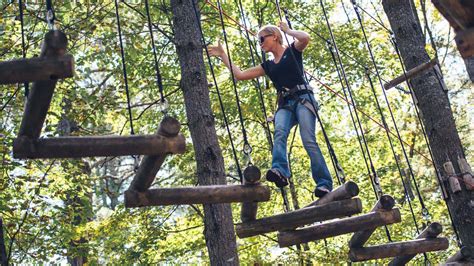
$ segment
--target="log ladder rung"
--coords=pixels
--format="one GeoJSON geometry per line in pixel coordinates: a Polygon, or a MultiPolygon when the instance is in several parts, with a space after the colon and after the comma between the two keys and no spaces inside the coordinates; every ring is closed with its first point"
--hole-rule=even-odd
{"type": "Polygon", "coordinates": [[[270,190],[267,186],[259,185],[253,185],[249,186],[243,185],[212,185],[208,186],[183,187],[177,188],[167,188],[151,189],[141,192],[129,189],[130,190],[125,191],[125,207],[140,207],[155,206],[172,205],[195,204],[211,204],[222,203],[245,202],[255,202],[268,201],[270,198],[270,190]]]}
{"type": "Polygon", "coordinates": [[[10,84],[30,82],[61,79],[73,77],[74,75],[74,59],[72,55],[63,55],[63,56],[47,58],[43,57],[13,60],[4,62],[0,62],[0,84],[10,84]]]}
{"type": "Polygon", "coordinates": [[[183,136],[179,135],[175,137],[168,138],[160,135],[134,135],[132,136],[102,136],[80,137],[66,137],[44,138],[34,140],[27,137],[20,136],[14,140],[13,149],[14,158],[74,158],[104,156],[148,155],[162,155],[170,153],[184,153],[185,141],[183,136]]]}
{"type": "Polygon", "coordinates": [[[292,229],[305,225],[326,220],[353,215],[362,211],[362,204],[359,198],[345,200],[332,202],[316,206],[303,208],[298,210],[269,217],[258,219],[254,221],[247,222],[236,225],[236,234],[241,238],[249,237],[270,232],[292,229]]]}
{"type": "Polygon", "coordinates": [[[399,209],[396,208],[389,211],[383,211],[375,212],[354,217],[345,218],[329,222],[292,231],[282,232],[278,233],[278,242],[280,247],[285,247],[312,241],[345,234],[364,230],[376,227],[401,222],[401,217],[399,209]]]}
{"type": "Polygon", "coordinates": [[[352,248],[349,253],[349,257],[352,262],[367,261],[365,260],[379,259],[391,257],[411,255],[415,255],[421,253],[443,250],[447,249],[449,245],[448,239],[444,238],[427,238],[425,239],[418,239],[409,241],[397,242],[390,243],[382,245],[366,247],[352,248]]]}

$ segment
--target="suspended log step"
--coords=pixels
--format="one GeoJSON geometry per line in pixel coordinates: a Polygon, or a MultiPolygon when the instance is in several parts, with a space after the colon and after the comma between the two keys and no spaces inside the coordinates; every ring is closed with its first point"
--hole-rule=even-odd
{"type": "Polygon", "coordinates": [[[292,231],[282,232],[278,233],[278,242],[280,247],[285,247],[317,240],[349,233],[365,230],[376,227],[401,222],[400,210],[396,208],[389,211],[383,211],[366,214],[354,217],[345,218],[329,222],[292,231]]]}
{"type": "Polygon", "coordinates": [[[154,152],[161,150],[162,154],[152,155],[146,155],[141,161],[136,174],[130,185],[129,189],[141,192],[148,190],[155,179],[157,174],[163,163],[169,153],[183,153],[185,150],[185,141],[183,136],[177,134],[179,134],[181,126],[177,119],[167,116],[161,121],[156,135],[162,136],[166,140],[173,139],[177,141],[167,149],[173,148],[173,152],[167,152],[162,148],[157,148],[154,152]]]}
{"type": "Polygon", "coordinates": [[[306,207],[322,205],[323,204],[335,201],[349,199],[358,195],[359,193],[359,189],[358,185],[354,182],[353,181],[349,181],[330,192],[323,197],[313,202],[307,206],[306,207]]]}
{"type": "Polygon", "coordinates": [[[433,59],[428,62],[424,63],[409,70],[392,80],[384,84],[385,91],[386,90],[387,90],[398,85],[399,84],[412,78],[425,72],[437,64],[438,64],[438,60],[437,59],[433,59]]]}
{"type": "MultiPolygon", "coordinates": [[[[258,203],[256,202],[242,202],[241,209],[241,221],[243,222],[247,222],[256,220],[258,208],[258,203]]],[[[261,178],[261,172],[258,167],[257,167],[253,165],[249,165],[244,171],[243,173],[244,179],[244,185],[251,186],[258,185],[261,178]]]]}
{"type": "Polygon", "coordinates": [[[400,256],[413,255],[434,251],[444,250],[448,248],[449,244],[448,239],[444,238],[427,238],[425,239],[418,239],[409,241],[399,242],[395,242],[387,244],[375,246],[368,247],[352,248],[349,252],[349,259],[353,262],[365,261],[369,260],[386,258],[400,256]]]}
{"type": "MultiPolygon", "coordinates": [[[[417,239],[422,239],[426,238],[431,239],[436,238],[442,231],[442,225],[438,223],[434,222],[435,223],[432,223],[427,227],[418,235],[417,239]]],[[[401,266],[406,264],[412,259],[416,256],[416,254],[412,254],[410,255],[398,256],[393,259],[389,264],[391,266],[401,266]]]]}
{"type": "Polygon", "coordinates": [[[291,230],[301,226],[313,223],[360,213],[362,210],[362,205],[359,198],[345,200],[326,203],[321,205],[303,208],[298,210],[260,219],[254,221],[242,223],[236,225],[236,232],[238,237],[244,238],[275,231],[291,230]]]}
{"type": "Polygon", "coordinates": [[[158,206],[167,205],[198,204],[212,204],[221,203],[244,202],[256,201],[257,202],[270,200],[270,190],[267,186],[257,185],[252,186],[238,185],[212,185],[210,186],[182,187],[180,188],[169,188],[151,189],[144,192],[139,192],[131,190],[125,191],[125,206],[129,208],[134,207],[158,206]]]}
{"type": "MultiPolygon", "coordinates": [[[[52,97],[57,81],[58,80],[41,80],[33,83],[32,87],[29,93],[18,136],[24,136],[33,139],[39,138],[41,131],[52,97]]],[[[67,44],[67,39],[65,34],[60,31],[49,31],[45,36],[41,53],[39,58],[57,58],[65,55],[67,44]]]]}
{"type": "Polygon", "coordinates": [[[33,140],[26,137],[20,137],[15,139],[13,145],[13,154],[15,158],[74,158],[104,156],[146,155],[165,155],[169,153],[183,153],[185,150],[185,138],[181,135],[171,138],[169,138],[159,135],[134,135],[130,136],[102,136],[80,137],[65,137],[45,138],[33,140]]]}
{"type": "Polygon", "coordinates": [[[469,262],[471,259],[471,262],[474,262],[474,248],[469,246],[462,246],[461,249],[452,256],[446,260],[445,264],[456,263],[469,262]]]}
{"type": "MultiPolygon", "coordinates": [[[[367,241],[376,229],[378,227],[374,227],[361,231],[357,232],[354,234],[349,242],[349,246],[352,247],[362,247],[367,241]]],[[[395,200],[389,195],[382,195],[379,199],[378,201],[372,209],[371,212],[383,211],[387,211],[392,209],[393,208],[395,204],[395,200]]]]}
{"type": "Polygon", "coordinates": [[[0,265],[8,265],[6,248],[4,238],[3,225],[3,221],[1,216],[0,218],[0,265]]]}
{"type": "Polygon", "coordinates": [[[9,84],[48,80],[54,80],[68,78],[74,76],[74,58],[70,55],[64,55],[64,56],[48,58],[40,57],[28,59],[22,59],[0,62],[0,84],[9,84]]]}

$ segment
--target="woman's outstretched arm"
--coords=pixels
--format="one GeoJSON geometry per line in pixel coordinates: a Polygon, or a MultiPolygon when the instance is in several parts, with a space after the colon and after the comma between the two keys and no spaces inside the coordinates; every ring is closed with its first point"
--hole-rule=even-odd
{"type": "Polygon", "coordinates": [[[237,66],[233,63],[232,66],[232,70],[231,67],[229,58],[225,52],[220,42],[219,42],[217,46],[209,46],[207,47],[210,55],[213,56],[219,57],[223,61],[227,68],[233,72],[234,76],[237,80],[247,80],[256,78],[265,75],[264,69],[263,69],[261,65],[244,70],[243,71],[237,66]]]}
{"type": "Polygon", "coordinates": [[[310,39],[310,35],[307,33],[303,31],[299,31],[290,29],[287,23],[281,21],[279,25],[281,30],[285,33],[295,38],[296,39],[295,43],[295,47],[298,51],[302,51],[306,48],[309,43],[310,39]]]}

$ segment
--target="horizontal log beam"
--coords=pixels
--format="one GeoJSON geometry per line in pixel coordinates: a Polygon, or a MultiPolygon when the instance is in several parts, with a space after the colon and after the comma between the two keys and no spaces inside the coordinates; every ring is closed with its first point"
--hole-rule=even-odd
{"type": "Polygon", "coordinates": [[[359,191],[359,187],[356,183],[352,181],[349,181],[334,190],[328,193],[323,197],[313,202],[307,206],[306,207],[321,205],[327,203],[340,200],[349,199],[358,195],[359,191]]]}
{"type": "Polygon", "coordinates": [[[238,237],[243,238],[271,232],[292,229],[305,225],[321,221],[342,217],[362,212],[362,205],[359,198],[345,200],[332,202],[321,205],[299,209],[294,211],[273,216],[260,219],[250,222],[238,224],[236,226],[236,232],[238,237]]]}
{"type": "MultiPolygon", "coordinates": [[[[168,153],[163,153],[158,155],[146,155],[140,163],[139,167],[135,176],[131,183],[129,188],[130,190],[141,191],[141,192],[147,190],[151,186],[168,153]]],[[[158,129],[157,134],[166,138],[178,138],[183,142],[178,144],[179,148],[179,153],[184,152],[185,146],[184,138],[182,136],[178,136],[181,126],[178,120],[171,117],[165,117],[161,122],[158,129]]]]}
{"type": "Polygon", "coordinates": [[[278,242],[280,247],[285,247],[289,246],[340,235],[363,230],[370,228],[396,223],[401,221],[400,211],[397,208],[389,211],[383,211],[366,214],[354,217],[345,218],[313,226],[307,227],[306,228],[293,231],[281,232],[278,235],[278,242]]]}
{"type": "MultiPolygon", "coordinates": [[[[436,238],[442,231],[442,225],[438,223],[434,222],[435,223],[432,223],[427,227],[418,235],[417,239],[432,238],[436,238]]],[[[389,266],[392,266],[405,265],[412,259],[417,255],[415,254],[410,254],[412,255],[399,256],[395,257],[389,264],[389,266]]]]}
{"type": "Polygon", "coordinates": [[[238,185],[215,185],[213,186],[203,186],[189,187],[171,188],[151,189],[144,192],[139,192],[131,190],[125,191],[125,206],[129,208],[134,207],[158,206],[167,205],[198,204],[210,204],[223,203],[261,201],[268,201],[270,198],[270,190],[267,186],[257,185],[252,186],[238,185]]]}
{"type": "Polygon", "coordinates": [[[474,247],[464,246],[462,248],[452,256],[447,259],[445,263],[452,263],[465,261],[472,260],[474,259],[474,247]]]}
{"type": "MultiPolygon", "coordinates": [[[[47,114],[57,80],[44,80],[40,81],[34,82],[32,87],[29,93],[18,136],[24,136],[33,139],[39,138],[43,124],[47,114]]],[[[67,43],[66,35],[60,31],[49,31],[45,36],[40,57],[41,58],[52,58],[62,56],[65,54],[67,43]]]]}
{"type": "Polygon", "coordinates": [[[395,242],[387,244],[376,246],[356,248],[352,248],[349,252],[349,259],[353,262],[365,261],[375,259],[379,259],[406,255],[423,253],[427,252],[443,250],[447,249],[449,245],[449,241],[445,238],[432,238],[430,239],[418,239],[409,241],[401,242],[395,242]]]}
{"type": "MultiPolygon", "coordinates": [[[[365,244],[376,229],[378,227],[374,227],[369,229],[357,232],[354,234],[349,242],[349,246],[352,247],[361,247],[365,244]]],[[[386,211],[390,210],[394,207],[395,203],[395,200],[389,195],[382,195],[372,209],[371,212],[381,211],[385,210],[386,211]]]]}
{"type": "Polygon", "coordinates": [[[463,29],[471,27],[474,27],[474,2],[470,1],[458,0],[432,0],[433,4],[437,7],[440,13],[450,18],[448,21],[454,24],[450,24],[456,29],[463,29]]]}
{"type": "Polygon", "coordinates": [[[438,59],[433,59],[428,62],[422,64],[407,71],[403,74],[384,84],[384,88],[387,90],[403,82],[423,73],[428,70],[434,66],[438,63],[438,59]]]}
{"type": "Polygon", "coordinates": [[[474,27],[466,29],[457,32],[455,39],[457,46],[458,49],[462,57],[466,59],[474,56],[474,27]]]}
{"type": "Polygon", "coordinates": [[[181,135],[171,138],[164,137],[159,135],[135,135],[131,136],[102,136],[80,137],[65,137],[45,138],[34,140],[24,137],[15,138],[13,145],[13,153],[15,158],[74,158],[104,156],[148,155],[164,155],[170,153],[183,153],[185,150],[185,138],[181,135]]]}
{"type": "Polygon", "coordinates": [[[74,76],[74,58],[70,55],[65,55],[63,56],[50,58],[40,57],[28,59],[23,59],[0,62],[0,84],[9,84],[29,82],[45,80],[54,80],[68,78],[74,76]]]}

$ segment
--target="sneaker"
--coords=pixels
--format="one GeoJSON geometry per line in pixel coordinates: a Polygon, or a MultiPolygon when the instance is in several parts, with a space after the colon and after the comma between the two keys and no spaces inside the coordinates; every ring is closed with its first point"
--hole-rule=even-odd
{"type": "Polygon", "coordinates": [[[281,187],[280,188],[288,185],[288,179],[282,175],[281,174],[278,170],[274,169],[271,169],[267,171],[266,175],[266,179],[271,182],[275,183],[277,187],[281,187]]]}
{"type": "Polygon", "coordinates": [[[323,197],[331,191],[327,188],[323,186],[320,187],[317,187],[314,192],[315,196],[319,198],[322,198],[323,197]]]}

